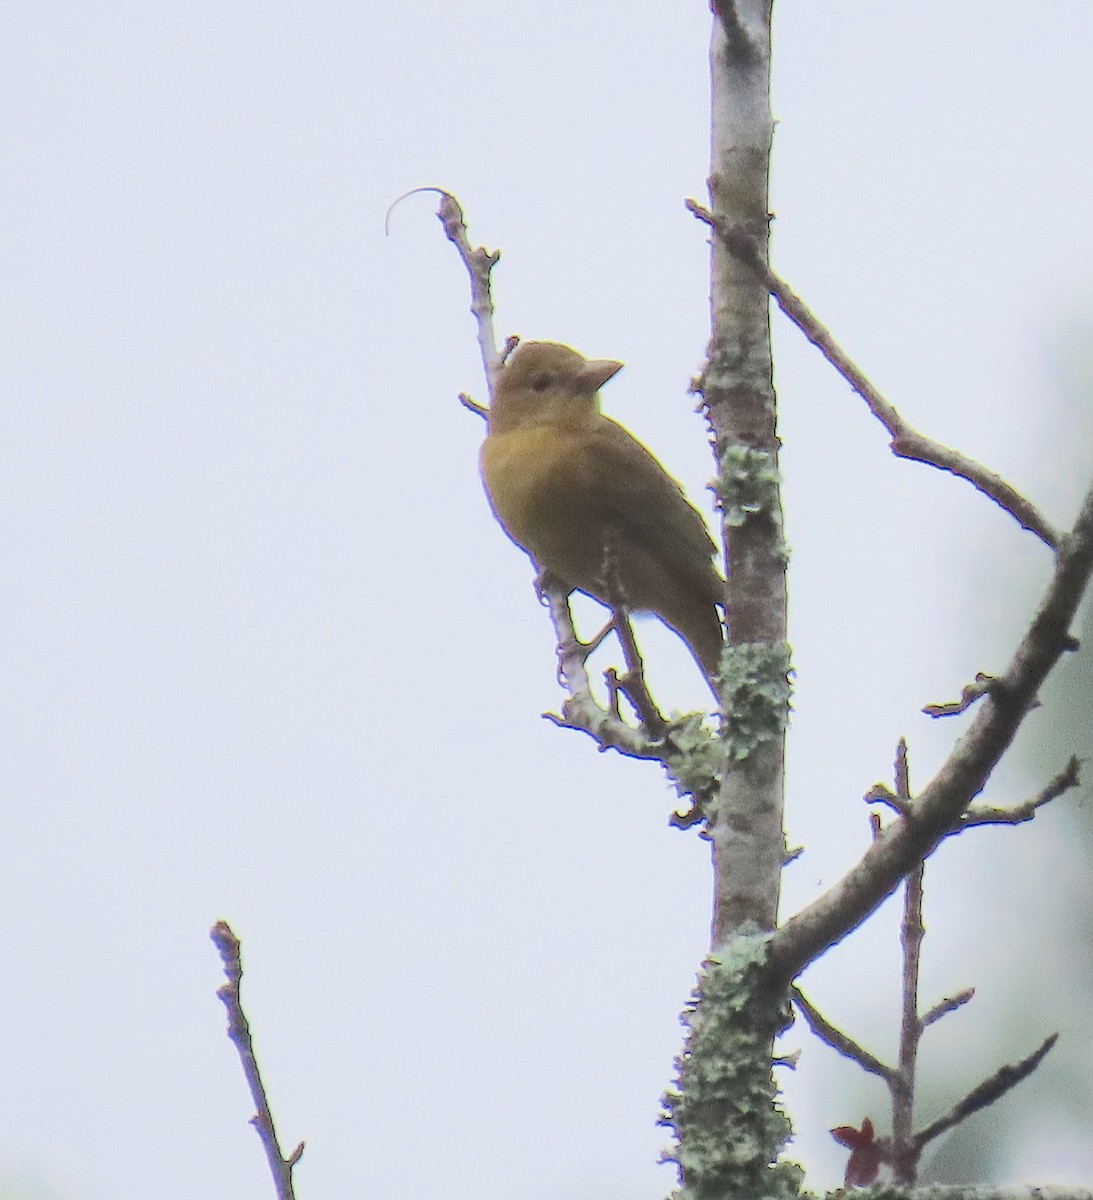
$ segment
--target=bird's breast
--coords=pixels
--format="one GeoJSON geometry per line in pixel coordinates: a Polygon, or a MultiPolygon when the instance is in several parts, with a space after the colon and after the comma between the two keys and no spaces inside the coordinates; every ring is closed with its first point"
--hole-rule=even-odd
{"type": "Polygon", "coordinates": [[[534,558],[540,566],[567,576],[567,560],[581,538],[583,521],[587,519],[590,480],[579,437],[564,429],[540,424],[488,436],[480,450],[480,470],[493,511],[510,537],[534,558]]]}

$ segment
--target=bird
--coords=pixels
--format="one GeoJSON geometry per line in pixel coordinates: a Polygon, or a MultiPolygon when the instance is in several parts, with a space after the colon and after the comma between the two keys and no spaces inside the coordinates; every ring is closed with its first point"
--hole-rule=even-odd
{"type": "Polygon", "coordinates": [[[491,510],[509,538],[529,555],[539,572],[560,582],[568,592],[580,591],[618,612],[651,612],[684,640],[714,692],[725,635],[719,613],[725,584],[713,563],[716,550],[703,518],[653,454],[620,424],[601,413],[599,390],[624,366],[619,360],[587,359],[567,344],[530,340],[519,345],[496,374],[488,415],[488,431],[479,453],[480,472],[491,510]]]}

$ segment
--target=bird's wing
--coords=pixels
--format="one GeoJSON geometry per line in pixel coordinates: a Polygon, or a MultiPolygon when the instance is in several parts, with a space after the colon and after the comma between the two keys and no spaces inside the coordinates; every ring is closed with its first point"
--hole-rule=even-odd
{"type": "Polygon", "coordinates": [[[596,477],[587,481],[588,489],[602,509],[605,522],[619,529],[623,536],[637,540],[662,560],[665,568],[691,580],[693,585],[715,602],[721,602],[720,581],[711,561],[716,549],[702,517],[687,499],[678,483],[668,475],[656,458],[622,426],[604,416],[597,426],[594,449],[591,445],[586,464],[596,477]]]}

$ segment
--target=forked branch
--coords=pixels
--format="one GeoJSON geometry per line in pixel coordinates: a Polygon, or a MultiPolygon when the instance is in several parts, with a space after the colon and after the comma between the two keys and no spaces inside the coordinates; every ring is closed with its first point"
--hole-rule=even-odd
{"type": "MultiPolygon", "coordinates": [[[[1057,539],[1055,569],[1035,615],[1004,673],[982,690],[974,719],[952,750],[942,767],[914,801],[913,809],[885,828],[859,861],[835,887],[794,916],[771,936],[771,960],[776,971],[792,979],[812,960],[860,924],[939,843],[961,825],[966,812],[986,782],[1036,700],[1039,689],[1061,655],[1076,648],[1069,629],[1093,570],[1093,486],[1089,487],[1071,532],[1057,539]]],[[[977,822],[975,809],[969,823],[977,822]]]]}
{"type": "MultiPolygon", "coordinates": [[[[1055,1042],[1055,1034],[1020,1064],[1004,1066],[966,1095],[947,1114],[916,1133],[913,1128],[918,1052],[925,1031],[944,1016],[955,1012],[972,999],[972,988],[940,1001],[924,1013],[919,1012],[920,957],[924,938],[923,905],[925,864],[921,862],[906,876],[900,935],[902,964],[901,979],[901,1012],[898,1060],[894,1066],[882,1061],[833,1024],[795,987],[792,999],[816,1036],[866,1071],[883,1079],[890,1096],[892,1137],[877,1137],[869,1117],[859,1127],[843,1126],[831,1131],[837,1140],[852,1151],[847,1165],[846,1186],[874,1184],[883,1165],[890,1169],[897,1184],[914,1185],[923,1148],[934,1137],[1001,1097],[1028,1076],[1055,1042]]],[[[911,791],[906,741],[900,738],[896,756],[894,796],[900,801],[899,820],[916,820],[917,802],[911,791]]],[[[878,820],[873,820],[874,834],[879,837],[878,820]]]]}

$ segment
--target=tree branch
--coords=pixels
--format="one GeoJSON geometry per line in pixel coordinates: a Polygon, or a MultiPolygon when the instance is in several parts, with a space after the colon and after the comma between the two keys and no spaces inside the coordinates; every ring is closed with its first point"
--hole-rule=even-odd
{"type": "Polygon", "coordinates": [[[1051,1034],[1034,1053],[1016,1064],[1006,1065],[970,1092],[946,1114],[917,1133],[914,1139],[916,1147],[919,1151],[930,1141],[976,1112],[990,1105],[1030,1075],[1056,1043],[1059,1034],[1051,1034]]]}
{"type": "Polygon", "coordinates": [[[921,1028],[924,1029],[950,1013],[956,1011],[974,998],[975,988],[967,988],[952,996],[944,998],[925,1013],[920,1019],[921,1028]]]}
{"type": "Polygon", "coordinates": [[[1058,548],[1059,534],[1035,506],[1000,476],[962,453],[941,444],[916,431],[880,393],[835,341],[831,333],[782,279],[770,269],[753,235],[744,228],[732,226],[691,199],[685,205],[696,217],[714,229],[720,241],[758,275],[785,314],[817,348],[860,397],[890,435],[890,448],[895,456],[929,465],[964,479],[1007,512],[1025,529],[1033,533],[1053,549],[1058,548]]]}
{"type": "Polygon", "coordinates": [[[932,780],[918,796],[912,815],[888,826],[841,881],[774,932],[770,945],[772,965],[791,979],[812,960],[855,928],[898,886],[900,880],[951,832],[1010,744],[1039,689],[1062,653],[1074,644],[1068,630],[1093,569],[1093,489],[1091,485],[1072,531],[1060,541],[1054,572],[1035,615],[1006,670],[979,705],[975,718],[932,780]]]}
{"type": "Polygon", "coordinates": [[[1021,804],[1009,809],[981,806],[973,806],[965,813],[957,830],[980,825],[1012,825],[1026,822],[1034,817],[1037,810],[1080,783],[1080,761],[1076,756],[1072,756],[1065,767],[1038,793],[1021,804]]]}
{"type": "Polygon", "coordinates": [[[617,714],[601,706],[593,694],[587,668],[589,649],[577,636],[569,603],[569,595],[561,586],[549,579],[542,579],[538,585],[539,594],[548,611],[554,629],[558,656],[558,682],[569,692],[561,714],[543,713],[544,717],[560,727],[585,732],[597,742],[601,750],[614,749],[628,757],[662,761],[663,745],[644,731],[628,724],[617,714]]]}
{"type": "Polygon", "coordinates": [[[978,672],[973,683],[964,686],[959,700],[955,701],[932,703],[924,706],[921,711],[925,714],[936,718],[957,715],[965,711],[990,691],[996,681],[996,677],[978,672]]]}
{"type": "Polygon", "coordinates": [[[830,1023],[808,999],[796,985],[792,990],[793,1002],[804,1017],[812,1033],[838,1053],[855,1062],[867,1072],[877,1075],[889,1085],[896,1071],[869,1052],[849,1036],[830,1023]]]}
{"type": "Polygon", "coordinates": [[[250,1122],[255,1128],[261,1141],[276,1188],[278,1200],[294,1200],[293,1169],[302,1156],[305,1146],[302,1140],[287,1158],[283,1155],[276,1132],[272,1114],[255,1055],[248,1021],[241,1006],[240,989],[242,970],[240,944],[227,922],[220,920],[210,929],[210,936],[219,953],[228,982],[217,989],[217,996],[224,1003],[228,1016],[228,1036],[236,1047],[256,1111],[250,1122]]]}
{"type": "MultiPolygon", "coordinates": [[[[914,1184],[917,1171],[917,1160],[911,1149],[911,1143],[918,1050],[923,1030],[918,1013],[921,949],[925,931],[923,921],[924,863],[920,861],[904,880],[904,901],[900,932],[902,966],[901,977],[901,1016],[897,1071],[890,1083],[892,1110],[892,1145],[893,1167],[898,1183],[914,1184]]],[[[897,794],[908,807],[913,806],[906,739],[901,737],[897,749],[895,776],[897,794]]]]}

